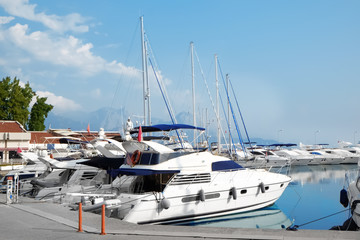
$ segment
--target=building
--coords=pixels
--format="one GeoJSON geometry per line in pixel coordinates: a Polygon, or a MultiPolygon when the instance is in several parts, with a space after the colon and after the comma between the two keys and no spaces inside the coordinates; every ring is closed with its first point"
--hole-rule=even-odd
{"type": "Polygon", "coordinates": [[[1,163],[10,163],[10,159],[19,158],[17,152],[21,150],[29,150],[29,142],[31,138],[31,133],[27,132],[23,126],[19,122],[15,121],[5,120],[0,120],[0,153],[1,163]]]}

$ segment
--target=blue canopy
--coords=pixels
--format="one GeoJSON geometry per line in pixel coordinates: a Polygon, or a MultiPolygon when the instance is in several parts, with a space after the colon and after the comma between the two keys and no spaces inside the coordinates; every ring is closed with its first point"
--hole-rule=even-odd
{"type": "Polygon", "coordinates": [[[297,146],[297,144],[289,143],[274,143],[276,144],[263,145],[259,145],[257,146],[270,147],[288,147],[297,146]]]}
{"type": "MultiPolygon", "coordinates": [[[[180,129],[192,129],[196,130],[205,131],[205,128],[197,127],[191,125],[183,124],[156,124],[158,125],[146,126],[141,126],[142,130],[142,132],[151,132],[166,131],[170,131],[180,129]]],[[[132,131],[130,131],[131,134],[136,133],[138,133],[139,127],[135,127],[132,131]]]]}
{"type": "Polygon", "coordinates": [[[143,169],[134,168],[124,169],[120,169],[122,168],[118,169],[108,170],[108,174],[112,174],[110,175],[114,178],[118,176],[119,174],[126,175],[135,175],[140,176],[156,174],[165,174],[174,173],[178,173],[181,171],[179,170],[161,170],[143,169]]]}

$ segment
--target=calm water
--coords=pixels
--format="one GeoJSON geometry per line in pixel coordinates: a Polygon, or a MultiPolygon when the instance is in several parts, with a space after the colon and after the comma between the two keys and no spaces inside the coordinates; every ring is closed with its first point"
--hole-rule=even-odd
{"type": "MultiPolygon", "coordinates": [[[[349,210],[330,217],[325,217],[346,209],[339,203],[340,191],[345,184],[345,172],[357,169],[357,165],[330,165],[308,166],[294,166],[290,168],[281,170],[292,177],[292,181],[278,201],[272,206],[264,209],[241,214],[237,214],[206,220],[194,222],[187,225],[194,225],[214,227],[254,228],[286,228],[292,224],[301,226],[298,229],[320,229],[325,230],[337,225],[342,225],[344,221],[350,217],[349,210]],[[324,219],[311,223],[310,222],[324,217],[324,219]]],[[[278,171],[274,168],[273,171],[278,171]]]]}

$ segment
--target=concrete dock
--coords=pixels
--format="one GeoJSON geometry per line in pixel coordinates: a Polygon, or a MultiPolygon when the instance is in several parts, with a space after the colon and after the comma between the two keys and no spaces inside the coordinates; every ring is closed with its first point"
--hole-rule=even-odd
{"type": "Polygon", "coordinates": [[[0,239],[22,239],[26,240],[39,239],[84,239],[88,240],[95,239],[147,239],[151,240],[174,239],[262,239],[355,239],[360,240],[360,232],[351,232],[320,230],[300,230],[294,231],[262,229],[246,229],[181,226],[139,225],[129,223],[113,218],[106,218],[105,223],[105,231],[106,235],[100,235],[101,231],[101,215],[91,213],[87,212],[83,212],[83,232],[78,232],[78,211],[72,211],[68,208],[59,204],[43,202],[24,197],[19,197],[19,202],[6,205],[6,194],[0,194],[0,214],[2,222],[1,226],[0,239]]]}

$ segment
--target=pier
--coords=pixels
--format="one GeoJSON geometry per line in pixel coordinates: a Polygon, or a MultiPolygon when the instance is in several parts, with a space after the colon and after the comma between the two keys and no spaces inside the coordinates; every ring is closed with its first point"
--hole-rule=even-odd
{"type": "Polygon", "coordinates": [[[82,212],[82,228],[83,232],[78,232],[79,223],[78,222],[79,217],[77,211],[71,211],[68,207],[52,203],[37,201],[33,199],[24,197],[19,197],[19,203],[6,205],[6,194],[0,194],[0,213],[2,221],[2,230],[0,235],[2,239],[25,239],[29,240],[42,239],[138,239],[160,240],[165,239],[267,239],[360,239],[360,232],[350,232],[323,230],[300,230],[294,231],[262,229],[246,229],[202,227],[173,226],[153,225],[138,225],[125,222],[115,218],[105,218],[105,231],[106,235],[100,235],[101,231],[101,215],[87,212],[82,212]]]}

